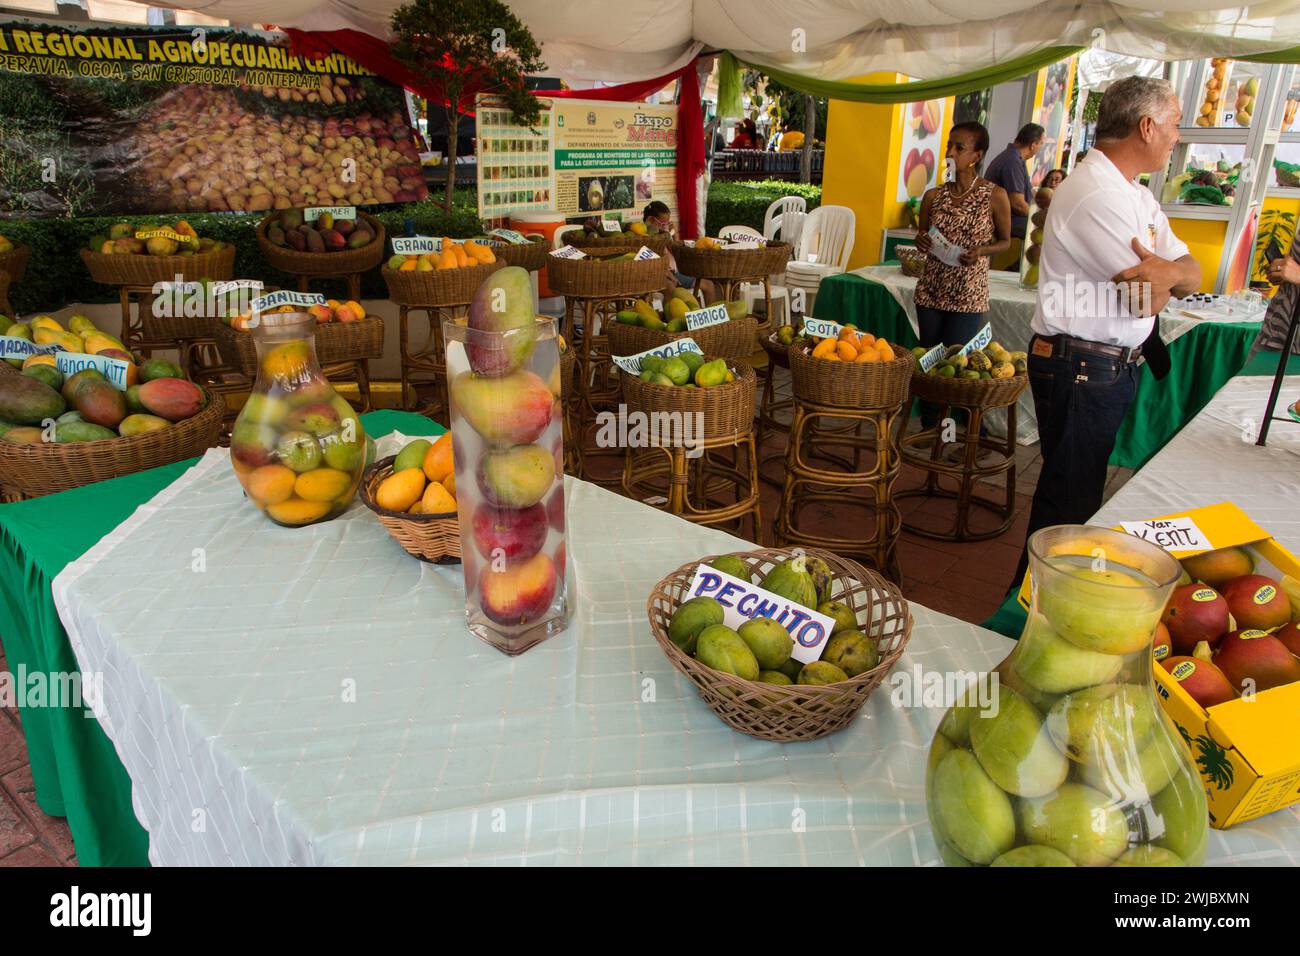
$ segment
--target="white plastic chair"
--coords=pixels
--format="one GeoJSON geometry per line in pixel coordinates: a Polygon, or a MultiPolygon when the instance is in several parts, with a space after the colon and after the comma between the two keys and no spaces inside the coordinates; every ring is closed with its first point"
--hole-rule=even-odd
{"type": "MultiPolygon", "coordinates": [[[[788,196],[777,200],[770,204],[765,214],[763,230],[763,236],[768,239],[777,239],[775,220],[790,213],[806,213],[806,200],[799,196],[788,196]]],[[[784,241],[793,241],[788,238],[784,241]]]]}
{"type": "Polygon", "coordinates": [[[789,289],[802,289],[804,301],[803,314],[811,314],[817,291],[824,276],[845,272],[855,240],[856,219],[852,209],[842,206],[820,206],[808,215],[795,250],[794,260],[787,267],[784,285],[789,289]]]}
{"type": "Polygon", "coordinates": [[[790,211],[774,217],[771,228],[772,234],[766,238],[787,242],[793,247],[797,245],[807,218],[807,213],[800,211],[790,211]]]}
{"type": "Polygon", "coordinates": [[[568,243],[563,238],[565,234],[573,232],[583,232],[583,226],[578,224],[571,224],[558,227],[553,234],[553,249],[559,249],[568,243]]]}

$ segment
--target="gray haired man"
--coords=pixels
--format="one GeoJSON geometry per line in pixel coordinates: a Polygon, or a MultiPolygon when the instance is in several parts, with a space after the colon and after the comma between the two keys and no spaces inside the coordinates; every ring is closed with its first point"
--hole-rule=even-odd
{"type": "MultiPolygon", "coordinates": [[[[1202,280],[1199,266],[1173,232],[1153,193],[1135,181],[1139,174],[1164,168],[1179,137],[1180,105],[1165,80],[1131,76],[1109,87],[1100,106],[1095,147],[1054,193],[1046,220],[1037,302],[1029,347],[1028,372],[1038,420],[1043,463],[1031,510],[1028,533],[1050,525],[1085,523],[1101,506],[1109,459],[1118,429],[1135,395],[1138,358],[1160,311],[1171,298],[1195,292],[1202,280]]],[[[1028,560],[1024,553],[1013,586],[1018,585],[1028,560]]]]}

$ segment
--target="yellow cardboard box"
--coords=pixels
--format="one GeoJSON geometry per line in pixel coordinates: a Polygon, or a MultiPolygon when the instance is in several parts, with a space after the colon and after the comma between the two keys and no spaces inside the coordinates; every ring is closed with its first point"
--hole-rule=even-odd
{"type": "MultiPolygon", "coordinates": [[[[1195,702],[1164,667],[1154,664],[1157,695],[1191,750],[1205,786],[1211,825],[1222,830],[1300,801],[1300,682],[1261,691],[1251,699],[1241,698],[1205,709],[1195,702]]],[[[1225,502],[1144,521],[1125,522],[1114,527],[1159,543],[1178,558],[1234,546],[1246,546],[1257,558],[1257,572],[1279,580],[1284,574],[1300,579],[1300,561],[1233,503],[1225,502]]],[[[1018,598],[1023,607],[1029,609],[1029,578],[1027,574],[1018,598]]],[[[1292,619],[1300,618],[1300,609],[1293,600],[1292,619]]]]}

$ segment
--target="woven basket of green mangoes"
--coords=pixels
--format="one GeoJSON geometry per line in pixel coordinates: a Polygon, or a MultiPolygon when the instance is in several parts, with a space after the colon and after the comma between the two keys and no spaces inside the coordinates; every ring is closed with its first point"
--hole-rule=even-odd
{"type": "Polygon", "coordinates": [[[727,725],[752,737],[783,742],[814,740],[848,725],[902,654],[912,631],[912,619],[908,605],[896,585],[857,563],[819,549],[762,549],[709,557],[687,563],[661,580],[651,592],[646,609],[653,635],[671,664],[694,684],[706,704],[727,725]],[[795,641],[784,626],[768,617],[755,616],[734,629],[724,624],[725,609],[714,597],[686,597],[701,563],[831,617],[835,626],[818,659],[807,663],[794,659],[795,641]]]}

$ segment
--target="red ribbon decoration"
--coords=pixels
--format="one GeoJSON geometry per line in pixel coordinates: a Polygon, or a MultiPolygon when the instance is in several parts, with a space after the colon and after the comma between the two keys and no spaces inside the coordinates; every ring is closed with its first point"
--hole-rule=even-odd
{"type": "MultiPolygon", "coordinates": [[[[704,129],[696,60],[683,67],[658,77],[598,89],[533,91],[535,95],[556,99],[577,99],[616,102],[640,101],[677,79],[681,81],[678,109],[678,134],[676,158],[676,186],[681,238],[690,239],[699,236],[696,182],[705,169],[704,129]]],[[[392,55],[385,40],[356,30],[307,31],[285,27],[294,54],[309,58],[320,58],[338,51],[372,72],[406,88],[432,102],[447,104],[447,99],[443,90],[409,69],[392,55]]],[[[480,85],[471,76],[467,94],[474,95],[480,85]]]]}

